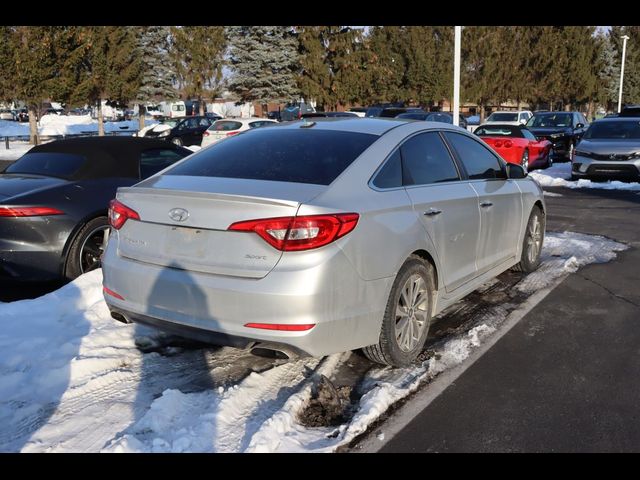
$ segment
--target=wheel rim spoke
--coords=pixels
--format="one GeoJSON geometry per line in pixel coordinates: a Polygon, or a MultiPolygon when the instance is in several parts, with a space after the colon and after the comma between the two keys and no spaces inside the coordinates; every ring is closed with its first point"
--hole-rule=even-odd
{"type": "Polygon", "coordinates": [[[398,347],[404,352],[408,352],[416,348],[424,332],[425,327],[428,323],[428,293],[425,282],[422,276],[417,273],[407,279],[401,291],[400,297],[396,306],[396,313],[395,334],[398,347]]]}

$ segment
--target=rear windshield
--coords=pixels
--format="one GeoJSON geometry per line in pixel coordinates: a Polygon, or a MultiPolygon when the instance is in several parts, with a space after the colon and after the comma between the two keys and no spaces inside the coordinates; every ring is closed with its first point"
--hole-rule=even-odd
{"type": "Polygon", "coordinates": [[[534,115],[527,123],[527,127],[570,127],[572,124],[572,115],[569,113],[561,113],[555,114],[542,114],[534,115]]]}
{"type": "Polygon", "coordinates": [[[604,122],[596,122],[592,124],[584,135],[584,139],[640,139],[640,121],[606,121],[604,122]]]}
{"type": "Polygon", "coordinates": [[[516,137],[520,138],[524,137],[522,131],[518,128],[512,128],[508,126],[481,126],[474,131],[475,134],[479,136],[497,136],[516,137]]]}
{"type": "Polygon", "coordinates": [[[518,114],[516,113],[494,113],[489,116],[488,121],[517,121],[518,119],[518,114]]]}
{"type": "Polygon", "coordinates": [[[339,175],[369,146],[379,137],[370,134],[324,130],[303,129],[299,130],[272,128],[259,128],[244,132],[198,152],[165,173],[169,175],[202,176],[276,181],[328,185],[339,175]]]}
{"type": "Polygon", "coordinates": [[[214,122],[209,128],[210,131],[231,131],[239,129],[242,127],[242,123],[236,121],[220,120],[214,122]]]}
{"type": "Polygon", "coordinates": [[[74,176],[86,162],[86,157],[79,155],[65,153],[49,152],[28,152],[6,169],[3,173],[35,174],[48,176],[68,179],[74,176]]]}

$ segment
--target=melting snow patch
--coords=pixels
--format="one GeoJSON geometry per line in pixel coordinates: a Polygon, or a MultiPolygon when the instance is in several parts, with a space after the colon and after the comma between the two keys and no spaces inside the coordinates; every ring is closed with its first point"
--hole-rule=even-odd
{"type": "MultiPolygon", "coordinates": [[[[571,176],[571,162],[566,163],[558,163],[547,169],[530,172],[529,175],[542,187],[564,187],[573,189],[580,188],[586,188],[612,190],[640,190],[640,183],[636,182],[622,182],[617,180],[602,182],[595,182],[585,179],[581,179],[574,181],[570,180],[571,176]]],[[[548,192],[544,192],[545,195],[552,196],[548,192]]]]}
{"type": "MultiPolygon", "coordinates": [[[[200,350],[186,351],[167,358],[156,352],[144,354],[136,347],[136,340],[154,344],[157,333],[144,327],[124,325],[111,319],[102,295],[101,272],[95,270],[53,293],[34,300],[0,304],[0,451],[199,452],[331,452],[366,431],[389,407],[443,372],[465,361],[471,353],[502,327],[510,312],[508,304],[498,304],[474,317],[466,331],[445,338],[433,345],[421,363],[405,368],[374,367],[364,374],[356,388],[361,396],[354,406],[349,420],[337,426],[305,427],[300,419],[312,400],[313,388],[323,376],[331,379],[351,353],[337,354],[320,359],[308,358],[284,363],[273,361],[262,372],[251,371],[260,361],[239,349],[220,349],[204,359],[200,350]],[[203,375],[209,379],[224,378],[224,372],[244,362],[250,370],[228,383],[217,383],[191,393],[187,389],[203,375]]],[[[515,288],[526,294],[553,287],[561,278],[587,264],[610,261],[626,246],[602,237],[567,232],[546,234],[540,269],[522,279],[515,288]]]]}

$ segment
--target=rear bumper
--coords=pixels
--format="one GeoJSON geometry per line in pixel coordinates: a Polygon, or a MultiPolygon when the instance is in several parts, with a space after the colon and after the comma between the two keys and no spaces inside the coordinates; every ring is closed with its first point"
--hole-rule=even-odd
{"type": "Polygon", "coordinates": [[[68,238],[73,226],[72,221],[59,217],[50,217],[0,218],[0,279],[6,279],[25,281],[45,281],[59,279],[62,273],[62,260],[65,242],[68,238]]]}
{"type": "Polygon", "coordinates": [[[288,263],[286,254],[273,271],[261,279],[244,278],[193,272],[175,268],[158,266],[118,257],[114,242],[109,244],[103,259],[104,285],[121,296],[124,300],[107,295],[106,300],[112,312],[120,313],[133,322],[148,323],[184,336],[199,335],[198,339],[218,344],[245,347],[252,342],[263,342],[286,345],[311,356],[320,356],[360,348],[377,342],[384,310],[393,279],[392,277],[370,281],[362,281],[337,245],[328,246],[315,253],[303,270],[299,269],[300,261],[288,263]],[[316,324],[312,329],[304,331],[286,331],[266,330],[244,327],[249,323],[316,324]]]}

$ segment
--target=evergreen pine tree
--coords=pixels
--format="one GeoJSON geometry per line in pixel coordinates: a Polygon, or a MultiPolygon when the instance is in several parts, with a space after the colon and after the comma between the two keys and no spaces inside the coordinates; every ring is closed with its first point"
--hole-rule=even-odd
{"type": "Polygon", "coordinates": [[[141,74],[140,87],[135,98],[139,105],[139,115],[140,129],[144,128],[145,103],[178,98],[178,93],[173,85],[175,74],[170,67],[169,50],[170,28],[166,26],[146,26],[140,28],[138,35],[137,54],[141,60],[141,74]]]}
{"type": "Polygon", "coordinates": [[[296,99],[301,95],[296,80],[299,67],[298,40],[292,27],[284,26],[234,26],[226,28],[230,46],[229,59],[231,66],[232,75],[228,82],[229,90],[236,93],[242,102],[252,102],[256,101],[262,104],[273,102],[281,103],[296,99]]]}
{"type": "Polygon", "coordinates": [[[224,64],[223,56],[226,50],[227,43],[224,28],[219,26],[186,26],[171,28],[172,35],[171,54],[177,78],[185,95],[189,98],[195,98],[199,101],[200,109],[199,114],[204,116],[205,108],[204,101],[206,97],[213,98],[220,93],[222,78],[222,68],[224,64]]]}

